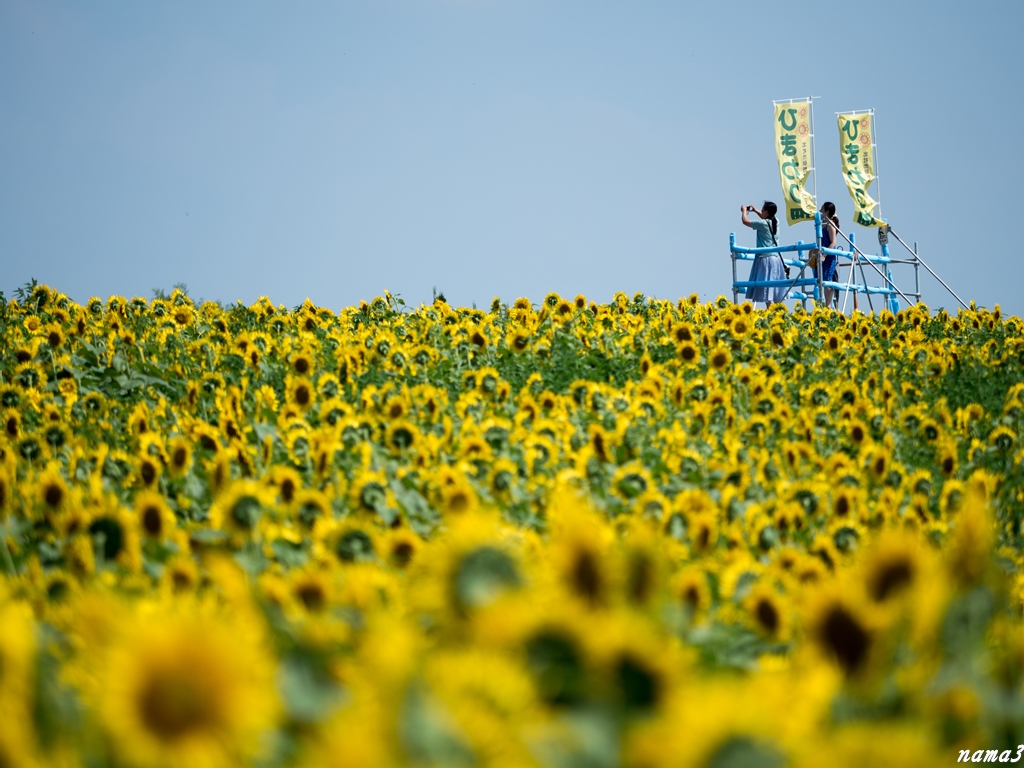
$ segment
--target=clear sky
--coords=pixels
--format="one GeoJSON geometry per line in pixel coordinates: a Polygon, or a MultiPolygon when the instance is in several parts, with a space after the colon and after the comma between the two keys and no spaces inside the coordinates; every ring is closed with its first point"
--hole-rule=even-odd
{"type": "MultiPolygon", "coordinates": [[[[412,303],[429,300],[434,285],[454,303],[487,305],[492,297],[541,299],[548,290],[606,301],[617,290],[673,298],[696,291],[706,299],[729,291],[728,232],[752,246],[752,233],[739,223],[739,205],[782,198],[773,150],[771,100],[815,95],[819,201],[834,200],[844,225],[877,252],[874,232],[850,224],[853,209],[840,174],[836,111],[875,108],[882,215],[964,299],[1024,314],[1022,255],[1016,245],[1024,174],[1024,1],[1010,0],[827,3],[567,2],[555,0],[355,0],[332,2],[65,2],[58,0],[0,0],[0,289],[6,293],[34,277],[83,302],[92,295],[144,295],[185,282],[194,298],[253,301],[262,294],[291,307],[306,298],[335,309],[390,289],[412,303]]],[[[956,305],[930,277],[922,285],[930,307],[956,305]]],[[[780,242],[814,238],[810,224],[781,228],[780,242]]]]}

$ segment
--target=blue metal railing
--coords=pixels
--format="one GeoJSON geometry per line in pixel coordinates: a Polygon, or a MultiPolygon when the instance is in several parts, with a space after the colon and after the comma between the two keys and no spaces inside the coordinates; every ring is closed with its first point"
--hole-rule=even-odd
{"type": "Polygon", "coordinates": [[[890,256],[888,245],[883,242],[881,255],[867,255],[857,248],[855,234],[844,235],[850,244],[850,250],[821,247],[822,233],[822,222],[820,213],[815,213],[815,243],[798,242],[794,244],[760,248],[751,248],[736,245],[736,233],[730,233],[730,252],[733,274],[732,286],[734,302],[738,302],[740,292],[752,288],[788,287],[786,298],[803,301],[805,308],[807,299],[821,305],[824,289],[865,294],[870,304],[872,294],[886,297],[886,303],[893,312],[899,312],[898,291],[893,283],[890,265],[896,263],[914,263],[910,261],[894,259],[890,256]],[[740,280],[737,273],[737,261],[754,261],[758,256],[777,253],[786,265],[800,270],[800,274],[793,279],[760,281],[740,280]],[[860,267],[863,283],[854,283],[852,279],[847,283],[823,280],[819,269],[817,277],[807,275],[809,255],[810,250],[819,250],[821,254],[847,259],[847,263],[836,266],[860,267]],[[882,286],[868,285],[862,262],[867,262],[874,265],[885,265],[887,284],[882,286]],[[782,254],[795,254],[796,258],[786,258],[782,254]]]}

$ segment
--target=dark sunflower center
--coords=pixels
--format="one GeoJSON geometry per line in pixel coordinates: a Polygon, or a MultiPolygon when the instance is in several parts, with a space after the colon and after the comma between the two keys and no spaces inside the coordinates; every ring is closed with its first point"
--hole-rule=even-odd
{"type": "Polygon", "coordinates": [[[397,566],[404,568],[410,563],[414,552],[413,546],[407,542],[400,542],[392,549],[392,559],[397,566]]]}
{"type": "Polygon", "coordinates": [[[260,515],[261,507],[259,500],[252,496],[243,496],[236,501],[232,509],[230,514],[233,521],[240,527],[244,529],[252,529],[255,525],[260,515]]]}
{"type": "Polygon", "coordinates": [[[299,586],[296,591],[297,596],[307,610],[311,612],[319,612],[323,610],[327,602],[327,597],[321,585],[314,583],[307,583],[299,586]]]}
{"type": "Polygon", "coordinates": [[[120,525],[116,520],[104,517],[94,521],[89,527],[89,532],[96,539],[102,541],[102,552],[105,559],[112,560],[122,551],[124,542],[124,535],[120,525]]]}
{"type": "Polygon", "coordinates": [[[700,593],[696,585],[691,584],[686,587],[683,592],[683,600],[693,609],[698,608],[701,602],[700,593]]]}
{"type": "Polygon", "coordinates": [[[64,492],[62,488],[56,484],[52,484],[45,489],[44,496],[46,504],[52,508],[59,507],[64,498],[64,492]]]}
{"type": "Polygon", "coordinates": [[[580,700],[584,694],[585,682],[585,675],[582,663],[574,642],[570,639],[554,632],[542,632],[529,640],[526,646],[528,667],[542,699],[553,704],[571,704],[580,700]]]}
{"type": "Polygon", "coordinates": [[[192,585],[192,579],[186,572],[178,570],[174,572],[171,577],[172,583],[175,593],[181,593],[190,589],[192,585]]]}
{"type": "Polygon", "coordinates": [[[650,709],[656,707],[661,697],[662,691],[662,684],[658,676],[641,661],[630,656],[623,656],[618,662],[615,669],[617,681],[623,700],[627,707],[638,709],[650,709]]]}
{"type": "Polygon", "coordinates": [[[603,579],[595,555],[586,549],[577,553],[570,575],[570,583],[573,590],[591,604],[596,604],[601,601],[603,589],[603,579]]]}
{"type": "Polygon", "coordinates": [[[870,634],[847,609],[841,606],[835,606],[829,611],[821,628],[821,641],[837,660],[847,674],[853,674],[861,668],[867,658],[871,642],[870,634]]]}
{"type": "Polygon", "coordinates": [[[649,557],[643,553],[635,553],[630,562],[628,577],[628,594],[635,603],[646,603],[651,596],[654,586],[654,566],[649,557]]]}
{"type": "Polygon", "coordinates": [[[367,560],[373,557],[374,550],[372,541],[367,533],[361,530],[352,530],[347,532],[339,539],[336,549],[337,556],[343,561],[348,562],[367,560]]]}
{"type": "Polygon", "coordinates": [[[710,529],[706,526],[702,526],[697,535],[695,543],[697,551],[703,551],[708,548],[710,541],[710,529]]]}
{"type": "Polygon", "coordinates": [[[899,559],[885,564],[877,573],[871,584],[871,597],[878,602],[884,601],[910,584],[914,578],[914,570],[911,563],[905,559],[899,559]]]}
{"type": "Polygon", "coordinates": [[[154,676],[140,692],[138,704],[142,721],[149,731],[161,741],[172,742],[198,730],[210,727],[215,714],[211,698],[194,680],[169,672],[154,676]]]}
{"type": "Polygon", "coordinates": [[[175,468],[179,469],[183,469],[187,463],[188,457],[187,450],[182,446],[178,446],[172,453],[172,463],[175,468]]]}
{"type": "Polygon", "coordinates": [[[461,513],[466,511],[470,506],[470,496],[464,491],[458,490],[451,495],[448,501],[448,508],[455,513],[461,513]]]}
{"type": "Polygon", "coordinates": [[[775,635],[779,629],[780,623],[780,617],[777,609],[773,603],[766,599],[758,600],[755,610],[755,616],[758,623],[769,635],[775,635]]]}
{"type": "Polygon", "coordinates": [[[144,509],[142,516],[142,524],[145,531],[152,537],[158,537],[162,533],[163,525],[163,520],[159,510],[153,506],[149,506],[144,509]]]}
{"type": "Polygon", "coordinates": [[[282,500],[286,503],[290,503],[294,498],[296,487],[294,481],[287,477],[281,484],[280,491],[282,500]]]}

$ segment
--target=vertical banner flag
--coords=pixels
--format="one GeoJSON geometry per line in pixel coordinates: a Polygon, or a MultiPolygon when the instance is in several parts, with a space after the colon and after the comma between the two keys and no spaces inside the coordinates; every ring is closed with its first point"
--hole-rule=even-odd
{"type": "Polygon", "coordinates": [[[876,178],[872,137],[873,133],[872,116],[869,112],[855,115],[838,115],[843,175],[850,194],[855,204],[854,222],[866,227],[881,227],[886,222],[876,219],[873,214],[877,203],[867,193],[867,189],[871,182],[876,178]]]}
{"type": "Polygon", "coordinates": [[[813,220],[816,209],[815,198],[804,188],[812,166],[811,155],[810,101],[797,102],[775,104],[775,142],[786,213],[786,220],[789,225],[806,220],[813,220]]]}

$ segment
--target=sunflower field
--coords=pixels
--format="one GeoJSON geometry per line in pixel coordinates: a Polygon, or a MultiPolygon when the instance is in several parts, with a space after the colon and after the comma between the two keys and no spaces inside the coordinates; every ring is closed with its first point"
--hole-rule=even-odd
{"type": "Polygon", "coordinates": [[[921,306],[873,315],[803,311],[617,294],[609,305],[557,296],[460,310],[441,299],[413,309],[391,294],[336,312],[322,307],[195,303],[182,289],[150,299],[95,298],[82,306],[46,286],[30,284],[0,303],[0,766],[167,768],[178,766],[605,768],[937,765],[965,756],[1010,761],[1024,739],[1024,322],[973,306],[954,316],[921,306]]]}

